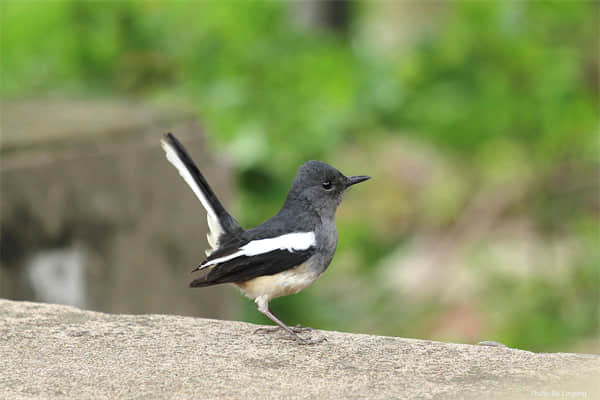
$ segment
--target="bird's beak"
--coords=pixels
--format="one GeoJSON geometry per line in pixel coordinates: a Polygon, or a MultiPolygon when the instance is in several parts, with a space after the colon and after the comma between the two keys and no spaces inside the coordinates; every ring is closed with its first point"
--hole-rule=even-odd
{"type": "Polygon", "coordinates": [[[347,177],[346,185],[346,189],[347,188],[353,185],[367,180],[371,178],[370,176],[366,176],[362,175],[360,176],[353,176],[347,177]]]}

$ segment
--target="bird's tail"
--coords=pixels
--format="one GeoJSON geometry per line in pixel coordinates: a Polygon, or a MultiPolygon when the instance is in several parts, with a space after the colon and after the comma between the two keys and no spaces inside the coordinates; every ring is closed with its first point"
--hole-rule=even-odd
{"type": "Polygon", "coordinates": [[[212,250],[207,250],[207,255],[217,249],[222,238],[227,235],[239,233],[243,230],[238,223],[225,209],[181,143],[170,133],[166,133],[161,140],[161,145],[166,154],[167,159],[177,170],[198,198],[205,209],[206,209],[209,232],[207,238],[212,250]]]}
{"type": "Polygon", "coordinates": [[[194,279],[189,285],[189,287],[193,288],[198,287],[205,287],[214,285],[219,283],[211,281],[207,279],[206,274],[204,276],[194,279]]]}

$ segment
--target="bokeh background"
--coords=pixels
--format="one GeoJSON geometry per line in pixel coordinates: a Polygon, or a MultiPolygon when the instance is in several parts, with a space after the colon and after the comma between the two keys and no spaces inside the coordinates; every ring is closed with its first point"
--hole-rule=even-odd
{"type": "MultiPolygon", "coordinates": [[[[40,276],[24,270],[34,253],[66,265],[83,264],[77,253],[59,253],[71,243],[96,243],[84,252],[99,260],[117,233],[105,223],[120,204],[100,201],[128,173],[103,178],[106,190],[100,194],[88,188],[102,185],[85,178],[82,204],[98,203],[105,214],[69,219],[70,229],[48,229],[34,236],[35,212],[55,214],[51,200],[62,184],[74,178],[77,130],[66,140],[50,141],[37,137],[61,112],[73,117],[90,103],[114,108],[94,127],[101,132],[117,120],[153,120],[120,104],[181,111],[194,122],[183,135],[191,144],[200,135],[203,141],[192,152],[201,166],[204,158],[222,160],[201,168],[244,227],[251,227],[277,212],[299,164],[312,158],[326,161],[347,174],[369,174],[373,179],[350,190],[338,212],[339,249],[328,271],[309,290],[272,302],[272,308],[285,322],[327,329],[473,343],[486,339],[533,351],[599,352],[599,173],[600,161],[598,111],[599,61],[599,3],[594,1],[339,2],[83,1],[4,1],[0,2],[2,127],[2,168],[8,182],[15,180],[40,190],[31,196],[44,201],[32,211],[20,206],[19,185],[3,186],[2,196],[12,208],[3,208],[0,297],[45,300],[35,289],[13,290],[23,276],[40,276]],[[62,157],[65,168],[49,177],[14,171],[34,158],[39,161],[62,157]],[[69,158],[57,150],[68,146],[69,158]],[[27,126],[27,135],[12,126],[27,126]]],[[[170,257],[160,267],[177,272],[175,280],[184,292],[189,269],[203,259],[205,225],[199,205],[157,148],[158,136],[168,129],[180,133],[169,118],[127,142],[128,130],[123,128],[85,146],[83,160],[93,160],[107,147],[118,154],[120,143],[129,143],[128,159],[143,153],[130,142],[142,141],[157,152],[126,165],[126,171],[149,170],[153,177],[141,192],[137,178],[127,182],[122,198],[138,200],[114,225],[125,231],[159,213],[183,211],[189,218],[152,225],[149,234],[170,257]],[[149,205],[144,204],[162,189],[166,194],[149,205]],[[203,234],[177,236],[184,227],[203,234]]],[[[198,312],[152,303],[153,293],[161,293],[161,281],[148,270],[126,280],[109,276],[106,286],[125,285],[117,296],[127,297],[142,282],[151,281],[139,306],[118,308],[85,301],[85,292],[65,302],[90,308],[122,312],[174,312],[267,323],[250,302],[230,290],[212,292],[216,302],[191,289],[198,312]],[[222,314],[213,311],[224,303],[230,304],[222,314]]],[[[138,268],[149,250],[127,240],[120,245],[132,256],[119,269],[138,268]]],[[[104,272],[85,271],[81,272],[99,280],[104,272]]]]}

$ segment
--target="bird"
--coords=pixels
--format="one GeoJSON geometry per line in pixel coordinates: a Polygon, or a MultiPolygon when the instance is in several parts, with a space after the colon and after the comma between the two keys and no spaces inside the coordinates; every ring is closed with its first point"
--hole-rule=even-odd
{"type": "Polygon", "coordinates": [[[207,237],[209,247],[206,251],[206,259],[192,270],[200,275],[190,283],[190,287],[204,287],[227,283],[235,285],[244,295],[253,300],[258,310],[295,339],[305,342],[310,341],[295,333],[303,331],[299,326],[289,328],[270,310],[269,303],[272,299],[297,293],[310,285],[327,269],[333,258],[337,245],[337,231],[335,221],[335,212],[349,187],[369,179],[367,175],[345,176],[335,168],[321,161],[308,161],[299,167],[281,209],[272,217],[253,228],[245,229],[228,213],[184,147],[171,132],[162,136],[160,143],[168,160],[190,187],[206,211],[209,230],[207,237]]]}

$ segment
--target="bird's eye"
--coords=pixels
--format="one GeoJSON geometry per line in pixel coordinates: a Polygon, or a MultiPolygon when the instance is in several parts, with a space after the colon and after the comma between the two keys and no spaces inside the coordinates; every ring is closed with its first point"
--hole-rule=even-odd
{"type": "Polygon", "coordinates": [[[326,190],[328,190],[332,189],[332,183],[330,181],[326,181],[322,183],[322,187],[326,190]]]}

